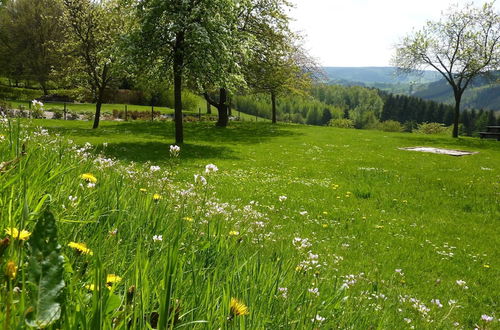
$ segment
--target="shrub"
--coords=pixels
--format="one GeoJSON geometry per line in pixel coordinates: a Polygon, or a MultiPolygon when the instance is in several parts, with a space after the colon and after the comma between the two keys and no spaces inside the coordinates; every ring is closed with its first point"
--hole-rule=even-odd
{"type": "Polygon", "coordinates": [[[410,132],[410,133],[414,131],[414,130],[418,128],[418,125],[416,121],[412,120],[404,122],[403,127],[404,125],[404,131],[406,132],[410,132]]]}
{"type": "Polygon", "coordinates": [[[416,133],[425,134],[442,134],[448,132],[449,129],[444,124],[432,122],[433,123],[425,123],[419,124],[417,130],[415,131],[416,133]]]}
{"type": "Polygon", "coordinates": [[[343,118],[339,118],[341,119],[334,119],[329,121],[328,126],[330,126],[340,128],[354,128],[354,123],[352,120],[343,118]]]}
{"type": "Polygon", "coordinates": [[[387,132],[402,132],[404,129],[403,125],[397,121],[391,120],[386,120],[388,121],[381,122],[377,124],[377,129],[387,132]]]}

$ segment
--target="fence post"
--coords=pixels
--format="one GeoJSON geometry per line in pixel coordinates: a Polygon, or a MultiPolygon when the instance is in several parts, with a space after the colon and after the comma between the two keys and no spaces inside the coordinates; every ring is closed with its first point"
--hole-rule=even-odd
{"type": "Polygon", "coordinates": [[[201,109],[199,106],[199,121],[201,121],[201,109]]]}
{"type": "Polygon", "coordinates": [[[154,119],[154,105],[151,105],[151,120],[153,123],[154,119]]]}
{"type": "Polygon", "coordinates": [[[128,108],[127,110],[128,106],[126,104],[125,107],[125,121],[128,121],[128,108]]]}
{"type": "Polygon", "coordinates": [[[64,111],[63,109],[64,116],[64,120],[67,120],[67,105],[65,101],[64,103],[64,111]]]}

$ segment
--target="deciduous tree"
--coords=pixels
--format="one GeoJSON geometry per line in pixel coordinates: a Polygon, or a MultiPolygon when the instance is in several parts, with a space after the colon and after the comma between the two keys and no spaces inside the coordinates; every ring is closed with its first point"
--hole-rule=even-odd
{"type": "Polygon", "coordinates": [[[72,65],[68,66],[66,75],[75,78],[78,84],[87,88],[91,91],[96,107],[93,128],[98,128],[102,104],[104,100],[105,91],[120,74],[123,66],[117,65],[117,57],[120,39],[126,32],[126,14],[122,7],[116,2],[111,0],[96,1],[90,0],[63,0],[65,8],[65,19],[67,27],[67,48],[72,58],[72,65]]]}
{"type": "Polygon", "coordinates": [[[48,93],[48,83],[54,73],[62,64],[58,50],[64,38],[62,20],[62,3],[58,0],[17,0],[5,2],[1,7],[0,16],[0,64],[2,73],[15,80],[22,78],[37,81],[40,85],[45,95],[48,93]]]}
{"type": "Polygon", "coordinates": [[[453,89],[455,101],[455,111],[452,137],[458,137],[458,129],[461,99],[464,92],[474,78],[494,70],[498,70],[500,66],[500,16],[494,7],[494,2],[489,2],[478,8],[470,4],[462,8],[453,7],[443,14],[439,21],[430,21],[421,29],[405,37],[397,47],[393,63],[403,71],[407,72],[429,67],[438,71],[453,89]]]}

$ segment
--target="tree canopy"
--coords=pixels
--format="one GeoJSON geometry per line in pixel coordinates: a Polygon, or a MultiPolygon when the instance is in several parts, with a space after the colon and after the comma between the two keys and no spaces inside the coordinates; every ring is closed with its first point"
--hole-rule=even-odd
{"type": "Polygon", "coordinates": [[[453,90],[455,99],[455,113],[453,137],[458,137],[458,128],[460,108],[460,103],[463,93],[475,77],[500,68],[500,14],[494,10],[494,2],[489,2],[478,8],[469,3],[462,8],[454,6],[444,13],[439,21],[430,21],[421,29],[405,37],[397,47],[393,63],[405,72],[431,67],[439,72],[449,84],[453,90]]]}

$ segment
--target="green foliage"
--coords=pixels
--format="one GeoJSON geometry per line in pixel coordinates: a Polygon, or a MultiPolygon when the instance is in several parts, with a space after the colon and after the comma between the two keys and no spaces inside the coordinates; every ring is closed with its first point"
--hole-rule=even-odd
{"type": "Polygon", "coordinates": [[[392,120],[386,120],[388,121],[384,121],[377,124],[377,129],[387,132],[400,132],[404,131],[404,126],[400,123],[396,121],[392,120]]]}
{"type": "Polygon", "coordinates": [[[340,128],[354,128],[354,124],[353,120],[345,118],[341,118],[337,119],[334,119],[330,120],[328,125],[333,127],[340,128]]]}
{"type": "Polygon", "coordinates": [[[421,134],[442,134],[448,132],[449,132],[449,128],[439,123],[423,123],[418,125],[418,129],[414,132],[421,134]]]}
{"type": "Polygon", "coordinates": [[[61,247],[58,242],[56,221],[52,213],[47,209],[40,215],[29,241],[29,256],[27,270],[30,298],[30,305],[25,315],[26,319],[26,324],[31,327],[46,328],[60,318],[62,306],[64,300],[63,293],[65,286],[63,275],[64,267],[64,259],[61,253],[61,247]]]}
{"type": "MultiPolygon", "coordinates": [[[[5,163],[22,154],[22,142],[30,138],[24,156],[2,168],[0,179],[0,202],[6,212],[0,212],[0,241],[4,244],[5,223],[31,232],[41,199],[49,192],[52,197],[51,210],[56,216],[57,236],[65,256],[65,293],[63,314],[53,328],[63,329],[158,328],[160,323],[175,328],[214,329],[223,328],[271,329],[288,328],[369,328],[375,324],[397,329],[407,327],[406,318],[417,328],[435,327],[452,328],[454,323],[491,325],[480,320],[482,314],[492,315],[496,309],[492,294],[498,286],[494,265],[498,237],[490,235],[498,228],[494,220],[498,210],[491,178],[498,176],[498,142],[465,137],[455,140],[445,136],[391,133],[368,130],[342,130],[331,127],[237,122],[222,131],[205,122],[186,123],[191,142],[182,146],[179,158],[169,157],[169,140],[174,128],[172,122],[103,122],[100,130],[92,130],[82,121],[24,120],[1,125],[0,162],[5,163]],[[397,148],[422,145],[481,151],[474,156],[458,157],[402,151],[397,148]],[[234,296],[248,307],[249,315],[231,316],[229,303],[234,296]],[[68,242],[84,242],[93,255],[68,247],[68,242]],[[97,178],[94,187],[80,177],[84,173],[91,173],[97,178]],[[205,174],[206,164],[217,164],[219,172],[205,174]],[[193,174],[206,176],[207,184],[193,182],[193,174]],[[421,305],[414,306],[415,299],[430,310],[423,318],[421,305]],[[111,273],[122,278],[114,283],[106,279],[111,273]],[[28,127],[29,131],[10,131],[9,127],[28,127]],[[48,128],[49,136],[42,135],[39,126],[48,128]],[[458,279],[466,282],[467,290],[457,284],[458,279]],[[441,300],[442,309],[431,301],[441,300]],[[461,308],[449,305],[454,299],[461,308]],[[154,201],[155,192],[163,197],[154,201]]],[[[26,242],[11,241],[0,261],[2,271],[10,259],[19,267],[14,280],[0,276],[0,322],[10,328],[23,325],[30,287],[27,282],[26,242]]]]}
{"type": "Polygon", "coordinates": [[[63,66],[64,57],[60,55],[59,51],[64,40],[63,27],[61,23],[63,13],[61,2],[57,0],[20,0],[16,1],[8,1],[0,14],[0,75],[8,77],[16,81],[23,79],[30,79],[38,82],[45,94],[48,89],[49,80],[54,77],[54,73],[63,66]]]}
{"type": "Polygon", "coordinates": [[[443,12],[440,20],[427,22],[426,26],[407,35],[396,48],[396,53],[392,63],[403,72],[410,72],[426,67],[432,67],[442,75],[453,92],[455,107],[452,137],[458,137],[459,115],[462,97],[474,79],[482,75],[500,69],[500,14],[495,7],[495,1],[485,3],[479,7],[474,7],[474,3],[467,3],[461,8],[456,5],[443,12]]]}

